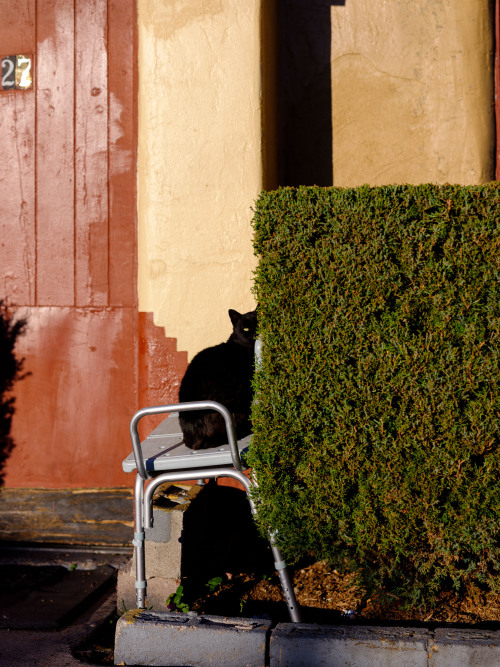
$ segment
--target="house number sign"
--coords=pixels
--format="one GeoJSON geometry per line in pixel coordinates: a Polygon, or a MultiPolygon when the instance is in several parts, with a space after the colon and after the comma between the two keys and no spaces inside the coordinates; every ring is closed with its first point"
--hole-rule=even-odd
{"type": "Polygon", "coordinates": [[[31,55],[15,55],[11,56],[5,56],[0,58],[1,64],[1,74],[0,91],[15,90],[27,90],[31,89],[33,84],[32,67],[33,59],[31,55]]]}

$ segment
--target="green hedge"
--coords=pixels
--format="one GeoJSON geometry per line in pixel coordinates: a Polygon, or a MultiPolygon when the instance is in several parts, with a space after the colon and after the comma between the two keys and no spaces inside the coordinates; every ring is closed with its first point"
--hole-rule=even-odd
{"type": "Polygon", "coordinates": [[[278,530],[280,544],[289,559],[309,554],[350,571],[358,571],[368,590],[384,586],[411,604],[429,603],[437,592],[473,583],[500,591],[499,356],[500,265],[499,186],[491,184],[483,186],[394,186],[371,188],[287,188],[260,195],[254,215],[255,251],[259,258],[254,292],[259,303],[259,327],[264,346],[263,364],[255,379],[257,401],[253,411],[254,434],[251,462],[259,481],[259,520],[278,530]]]}
{"type": "Polygon", "coordinates": [[[4,471],[5,464],[14,447],[14,443],[10,434],[12,420],[15,410],[15,399],[11,392],[15,382],[23,377],[22,372],[24,359],[17,359],[14,350],[18,338],[25,332],[27,323],[25,319],[16,319],[4,300],[0,298],[0,486],[3,485],[4,471]]]}

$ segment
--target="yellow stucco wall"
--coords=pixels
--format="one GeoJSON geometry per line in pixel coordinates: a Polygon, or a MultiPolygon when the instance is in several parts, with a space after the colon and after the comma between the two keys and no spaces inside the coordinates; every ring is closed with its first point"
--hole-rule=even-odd
{"type": "Polygon", "coordinates": [[[190,358],[202,348],[226,340],[232,329],[227,311],[230,307],[245,313],[255,307],[251,289],[255,262],[252,245],[251,208],[262,187],[261,144],[259,0],[138,0],[139,66],[139,143],[138,150],[139,310],[153,313],[155,324],[164,327],[167,337],[176,337],[178,350],[187,350],[190,358]]]}
{"type": "MultiPolygon", "coordinates": [[[[228,307],[244,312],[254,307],[251,289],[255,260],[252,249],[251,208],[264,182],[262,163],[263,147],[269,163],[273,138],[269,129],[262,135],[261,67],[263,58],[272,58],[272,27],[265,23],[267,49],[261,49],[260,0],[138,0],[139,88],[138,218],[139,224],[139,310],[153,313],[154,321],[191,357],[201,348],[224,340],[230,332],[228,307]]],[[[492,28],[489,0],[347,0],[330,8],[333,185],[345,186],[433,182],[480,183],[493,178],[494,134],[492,55],[492,28]]],[[[315,10],[304,0],[292,4],[306,12],[315,10]]],[[[273,79],[265,76],[265,92],[273,79]]],[[[303,39],[308,49],[315,46],[303,39]]]]}
{"type": "Polygon", "coordinates": [[[415,184],[424,182],[474,184],[491,180],[494,176],[493,164],[494,136],[492,52],[492,25],[489,0],[347,0],[344,6],[332,6],[332,64],[334,184],[339,186],[374,185],[406,182],[415,184]]]}

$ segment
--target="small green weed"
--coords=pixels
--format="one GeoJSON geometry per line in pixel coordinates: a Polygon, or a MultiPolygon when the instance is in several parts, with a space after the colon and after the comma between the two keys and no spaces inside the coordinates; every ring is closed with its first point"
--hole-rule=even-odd
{"type": "Polygon", "coordinates": [[[222,583],[223,582],[223,578],[219,576],[213,578],[208,581],[205,585],[209,590],[210,592],[214,592],[222,583]]]}
{"type": "Polygon", "coordinates": [[[185,613],[189,611],[189,607],[188,604],[182,601],[183,594],[184,590],[182,585],[180,585],[175,592],[170,595],[166,600],[167,608],[172,611],[177,611],[185,613]]]}

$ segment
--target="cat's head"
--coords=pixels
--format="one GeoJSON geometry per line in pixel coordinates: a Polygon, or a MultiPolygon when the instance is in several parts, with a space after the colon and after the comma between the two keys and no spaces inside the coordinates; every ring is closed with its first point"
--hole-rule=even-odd
{"type": "Polygon", "coordinates": [[[253,348],[255,342],[257,326],[257,313],[255,310],[244,314],[241,314],[234,310],[230,309],[228,312],[233,326],[233,332],[230,337],[230,340],[245,347],[253,348]]]}

